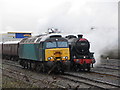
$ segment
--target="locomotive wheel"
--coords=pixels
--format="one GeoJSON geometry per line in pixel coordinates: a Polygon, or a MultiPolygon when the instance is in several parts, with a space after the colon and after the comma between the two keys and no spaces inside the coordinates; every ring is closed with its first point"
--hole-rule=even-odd
{"type": "Polygon", "coordinates": [[[5,59],[10,60],[10,57],[8,56],[5,57],[7,58],[5,59]]]}
{"type": "Polygon", "coordinates": [[[11,57],[11,60],[14,61],[14,59],[15,58],[11,57]]]}
{"type": "Polygon", "coordinates": [[[70,65],[70,70],[75,71],[76,71],[76,70],[78,67],[76,63],[72,62],[70,65]]]}
{"type": "Polygon", "coordinates": [[[27,68],[31,70],[31,61],[28,61],[27,66],[27,68]]]}
{"type": "Polygon", "coordinates": [[[23,63],[23,67],[25,70],[26,66],[25,63],[23,63]]]}
{"type": "Polygon", "coordinates": [[[38,73],[39,72],[41,71],[41,68],[39,64],[38,63],[35,69],[38,73]]]}
{"type": "Polygon", "coordinates": [[[62,67],[58,67],[53,71],[57,74],[64,74],[64,69],[63,71],[62,67]]]}
{"type": "Polygon", "coordinates": [[[91,69],[90,64],[87,64],[87,71],[89,72],[91,69]]]}
{"type": "Polygon", "coordinates": [[[26,67],[25,62],[24,60],[20,60],[19,63],[24,69],[26,67]]]}
{"type": "Polygon", "coordinates": [[[36,66],[35,62],[31,62],[31,70],[34,70],[32,71],[36,70],[36,66]]]}
{"type": "Polygon", "coordinates": [[[64,71],[61,65],[57,67],[57,72],[61,74],[65,73],[64,72],[64,71]]]}
{"type": "Polygon", "coordinates": [[[58,63],[57,68],[57,73],[63,74],[64,72],[63,65],[60,63],[58,63]]]}
{"type": "Polygon", "coordinates": [[[64,74],[64,70],[62,69],[60,69],[59,72],[60,74],[64,74]]]}
{"type": "Polygon", "coordinates": [[[44,64],[44,63],[41,64],[42,70],[41,68],[42,72],[46,72],[47,70],[44,64]]]}
{"type": "Polygon", "coordinates": [[[76,72],[80,71],[80,69],[79,65],[75,65],[75,71],[78,71],[76,72]]]}
{"type": "Polygon", "coordinates": [[[34,69],[38,72],[46,72],[46,69],[44,64],[42,63],[36,63],[36,68],[34,69]]]}
{"type": "Polygon", "coordinates": [[[18,57],[13,57],[14,62],[15,61],[18,61],[18,57]]]}
{"type": "Polygon", "coordinates": [[[28,64],[27,61],[24,60],[23,62],[23,66],[24,70],[26,68],[28,68],[28,64]]]}
{"type": "Polygon", "coordinates": [[[77,71],[81,71],[81,69],[82,69],[80,64],[74,64],[73,70],[79,72],[77,71]]]}

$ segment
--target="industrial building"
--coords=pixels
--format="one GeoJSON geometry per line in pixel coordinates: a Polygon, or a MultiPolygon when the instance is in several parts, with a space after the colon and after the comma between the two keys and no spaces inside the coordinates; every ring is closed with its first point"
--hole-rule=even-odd
{"type": "Polygon", "coordinates": [[[32,32],[6,32],[8,33],[4,33],[0,34],[0,39],[1,37],[0,41],[2,42],[9,41],[18,41],[24,38],[27,38],[32,36],[32,32]]]}

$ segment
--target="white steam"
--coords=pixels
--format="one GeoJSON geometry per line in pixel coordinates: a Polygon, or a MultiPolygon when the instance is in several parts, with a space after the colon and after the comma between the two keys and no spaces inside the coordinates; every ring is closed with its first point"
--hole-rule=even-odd
{"type": "Polygon", "coordinates": [[[65,34],[81,34],[91,42],[91,51],[95,52],[95,57],[98,62],[100,59],[99,57],[102,55],[108,55],[108,52],[116,52],[117,48],[118,34],[118,24],[117,26],[118,20],[118,5],[117,0],[1,0],[0,3],[0,11],[2,8],[2,12],[0,12],[0,25],[0,32],[7,31],[32,31],[34,35],[35,34],[40,34],[46,32],[47,29],[53,27],[53,28],[57,28],[62,32],[65,34]]]}
{"type": "Polygon", "coordinates": [[[41,19],[39,19],[38,29],[39,29],[41,33],[41,30],[47,30],[48,26],[49,28],[54,27],[59,29],[65,34],[78,34],[82,33],[84,37],[88,39],[91,43],[91,51],[95,52],[95,57],[98,63],[100,60],[100,56],[105,54],[106,50],[107,51],[117,50],[118,42],[117,44],[118,38],[118,33],[117,24],[118,22],[117,2],[79,2],[79,0],[75,0],[75,2],[71,1],[64,2],[56,7],[49,15],[46,19],[46,17],[41,19]]]}

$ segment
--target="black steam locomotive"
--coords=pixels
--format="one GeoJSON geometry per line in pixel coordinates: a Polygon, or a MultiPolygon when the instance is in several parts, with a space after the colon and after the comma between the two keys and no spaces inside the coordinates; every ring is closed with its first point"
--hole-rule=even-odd
{"type": "Polygon", "coordinates": [[[91,67],[93,67],[93,65],[95,62],[95,60],[93,54],[95,54],[89,51],[90,47],[90,44],[88,40],[84,38],[81,37],[84,35],[78,35],[78,37],[77,37],[73,35],[69,35],[65,37],[68,41],[69,43],[70,50],[71,64],[71,69],[77,70],[77,71],[81,70],[86,71],[90,71],[91,67]]]}

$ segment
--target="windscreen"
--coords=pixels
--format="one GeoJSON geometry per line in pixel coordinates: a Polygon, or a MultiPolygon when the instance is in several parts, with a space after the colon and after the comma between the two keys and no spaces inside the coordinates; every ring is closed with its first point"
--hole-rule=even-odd
{"type": "Polygon", "coordinates": [[[64,41],[49,41],[51,42],[46,42],[46,48],[64,48],[68,47],[68,43],[64,41]]]}
{"type": "Polygon", "coordinates": [[[57,47],[57,43],[55,42],[47,42],[46,44],[46,48],[56,48],[57,47]]]}
{"type": "Polygon", "coordinates": [[[66,42],[57,42],[58,47],[68,47],[68,43],[66,42]]]}

